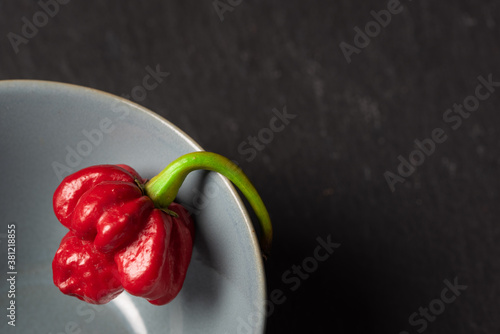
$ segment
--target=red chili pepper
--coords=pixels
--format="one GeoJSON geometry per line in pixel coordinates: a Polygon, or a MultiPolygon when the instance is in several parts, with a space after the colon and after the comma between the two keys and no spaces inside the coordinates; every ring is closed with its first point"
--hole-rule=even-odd
{"type": "Polygon", "coordinates": [[[236,165],[222,156],[208,152],[194,152],[176,159],[148,183],[131,167],[124,165],[100,165],[86,168],[66,177],[55,191],[53,199],[54,212],[59,221],[70,230],[62,240],[52,263],[54,284],[64,293],[94,304],[105,304],[125,290],[131,294],[145,298],[152,304],[163,305],[174,299],[181,289],[186,275],[192,252],[194,233],[194,224],[187,210],[173,201],[187,174],[196,169],[207,169],[221,173],[234,182],[246,197],[260,220],[263,234],[261,244],[264,254],[269,250],[272,237],[272,229],[267,211],[255,188],[236,165]]]}

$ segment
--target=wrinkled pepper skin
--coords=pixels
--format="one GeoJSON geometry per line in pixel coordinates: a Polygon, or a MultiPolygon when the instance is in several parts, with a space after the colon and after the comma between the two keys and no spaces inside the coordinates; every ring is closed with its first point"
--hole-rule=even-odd
{"type": "Polygon", "coordinates": [[[170,213],[155,207],[154,203],[144,192],[145,180],[131,167],[124,165],[100,165],[86,168],[66,177],[55,191],[53,199],[54,212],[59,221],[70,230],[62,240],[52,263],[54,284],[64,293],[94,304],[104,304],[116,297],[124,290],[133,295],[145,298],[152,304],[163,305],[171,301],[181,290],[191,258],[194,234],[194,224],[186,209],[174,202],[167,207],[170,213]]]}

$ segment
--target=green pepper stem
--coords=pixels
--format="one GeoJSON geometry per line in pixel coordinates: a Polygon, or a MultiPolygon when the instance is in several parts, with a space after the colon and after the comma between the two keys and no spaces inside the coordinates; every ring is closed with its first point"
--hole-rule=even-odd
{"type": "Polygon", "coordinates": [[[262,200],[257,191],[248,178],[238,166],[228,159],[218,154],[210,152],[201,151],[183,155],[172,162],[163,170],[157,175],[147,182],[145,186],[145,192],[153,201],[158,208],[167,208],[173,201],[177,195],[180,188],[185,179],[190,172],[200,169],[214,171],[219,173],[226,177],[237,186],[244,195],[255,212],[260,222],[262,233],[260,240],[262,250],[265,256],[269,252],[272,240],[272,226],[268,212],[262,200]]]}

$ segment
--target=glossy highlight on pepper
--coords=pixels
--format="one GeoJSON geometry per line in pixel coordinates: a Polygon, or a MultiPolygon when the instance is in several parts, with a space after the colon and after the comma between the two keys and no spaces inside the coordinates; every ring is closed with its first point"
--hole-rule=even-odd
{"type": "Polygon", "coordinates": [[[164,305],[175,298],[183,286],[192,253],[194,233],[194,224],[192,218],[185,208],[173,201],[187,174],[198,169],[206,169],[221,173],[230,179],[244,194],[260,220],[262,233],[261,243],[264,254],[268,253],[272,237],[272,230],[269,215],[259,195],[248,179],[236,165],[222,156],[208,152],[193,152],[175,160],[148,183],[132,167],[125,165],[102,165],[88,167],[66,177],[57,188],[53,197],[53,206],[56,217],[69,231],[62,240],[52,263],[54,284],[64,293],[94,304],[104,304],[116,297],[124,290],[133,295],[145,298],[153,305],[164,305]]]}

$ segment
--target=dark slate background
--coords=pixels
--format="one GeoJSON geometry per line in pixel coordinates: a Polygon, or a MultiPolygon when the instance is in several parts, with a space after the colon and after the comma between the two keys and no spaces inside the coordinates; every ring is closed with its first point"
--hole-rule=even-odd
{"type": "Polygon", "coordinates": [[[368,45],[352,54],[349,64],[339,45],[344,42],[354,46],[355,26],[362,28],[373,19],[372,10],[379,12],[395,1],[342,0],[334,1],[219,1],[231,7],[219,16],[212,1],[69,1],[15,52],[8,33],[22,35],[23,17],[33,22],[33,15],[42,9],[36,1],[0,1],[0,6],[0,79],[40,79],[79,84],[122,96],[141,83],[148,65],[171,73],[166,80],[140,103],[179,126],[205,148],[238,161],[260,191],[274,221],[275,241],[272,256],[266,263],[268,291],[282,291],[281,304],[273,304],[268,317],[267,333],[407,333],[500,333],[500,287],[499,200],[500,86],[454,131],[442,118],[447,110],[475,93],[479,75],[500,82],[500,2],[493,0],[461,1],[402,0],[402,8],[378,34],[374,33],[368,45]],[[406,159],[415,148],[414,141],[429,138],[434,128],[442,128],[447,137],[422,164],[391,191],[383,174],[387,171],[397,173],[400,155],[406,159]],[[252,158],[237,147],[269,125],[274,108],[297,116],[252,158]],[[468,287],[436,317],[418,315],[410,325],[409,317],[420,308],[438,307],[442,291],[450,299],[444,280],[468,287]],[[316,266],[310,258],[319,244],[318,237],[341,244],[330,257],[316,266]],[[289,272],[305,263],[311,273],[289,272]]]}

